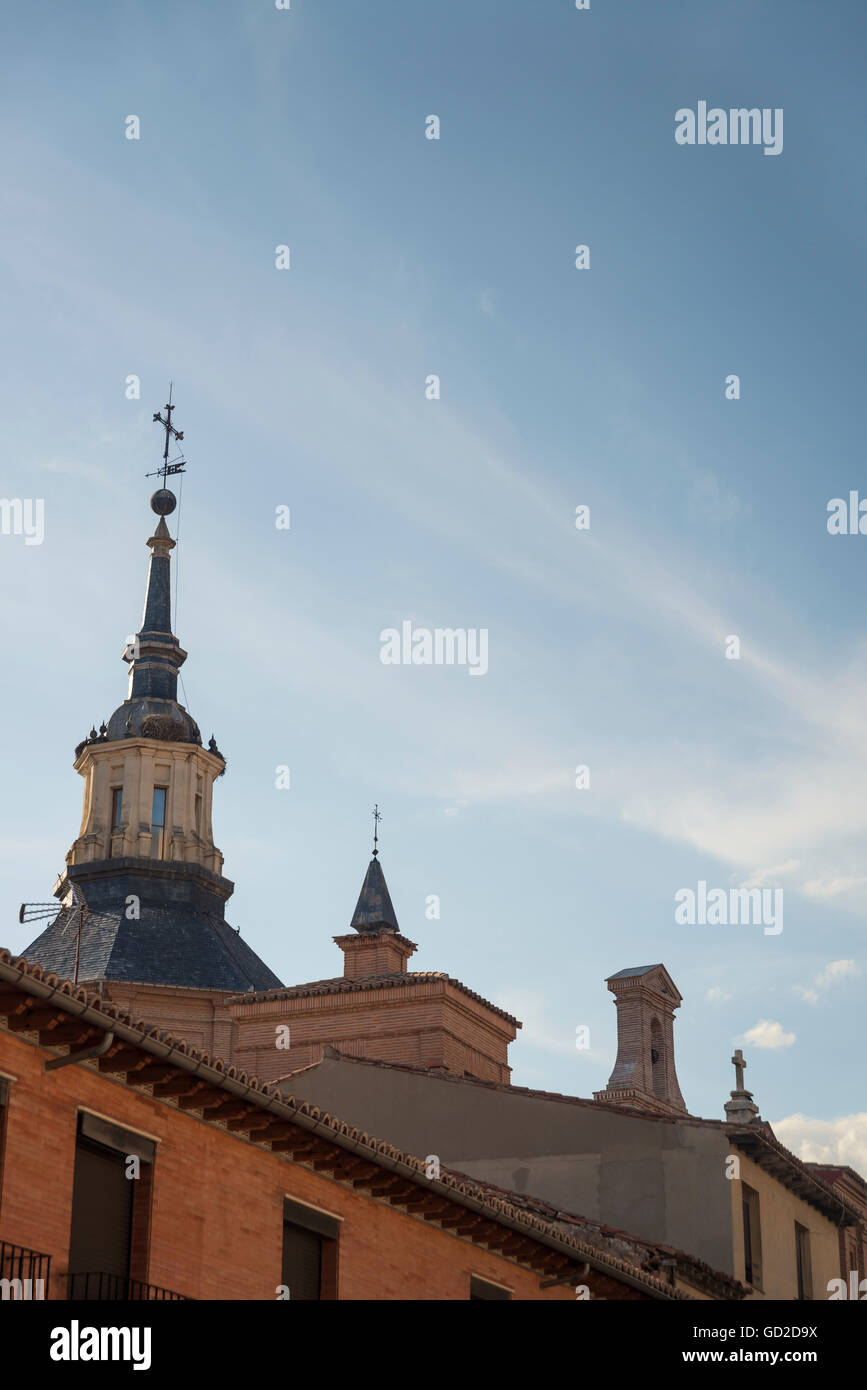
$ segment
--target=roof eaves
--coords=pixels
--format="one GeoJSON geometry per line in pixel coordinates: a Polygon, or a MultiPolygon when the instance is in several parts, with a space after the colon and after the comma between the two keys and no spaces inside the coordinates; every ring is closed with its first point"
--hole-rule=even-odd
{"type": "Polygon", "coordinates": [[[842,1212],[848,1215],[855,1224],[862,1220],[861,1213],[844,1197],[780,1142],[767,1125],[759,1124],[753,1126],[727,1127],[728,1138],[762,1166],[768,1167],[768,1154],[774,1155],[778,1162],[789,1168],[790,1182],[784,1184],[790,1186],[799,1179],[811,1185],[815,1195],[811,1195],[809,1190],[796,1194],[828,1216],[834,1211],[842,1212]]]}

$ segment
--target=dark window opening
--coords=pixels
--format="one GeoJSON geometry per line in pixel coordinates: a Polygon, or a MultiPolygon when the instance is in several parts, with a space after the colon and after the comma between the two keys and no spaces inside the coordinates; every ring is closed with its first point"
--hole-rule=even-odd
{"type": "Polygon", "coordinates": [[[121,1280],[146,1278],[147,1271],[154,1143],[116,1125],[81,1111],[76,1143],[68,1268],[70,1276],[98,1275],[111,1276],[121,1280]],[[133,1170],[128,1161],[134,1154],[139,1160],[139,1178],[126,1176],[133,1170]]]}
{"type": "Polygon", "coordinates": [[[337,1299],[337,1273],[339,1220],[288,1198],[284,1202],[283,1246],[281,1283],[288,1289],[290,1301],[328,1301],[337,1299]]]}
{"type": "Polygon", "coordinates": [[[651,1023],[651,1044],[650,1053],[652,1082],[654,1093],[659,1099],[666,1099],[666,1093],[663,1036],[661,1027],[657,1019],[653,1019],[651,1023]]]}
{"type": "Polygon", "coordinates": [[[812,1300],[812,1280],[809,1230],[796,1222],[795,1227],[797,1286],[797,1296],[799,1300],[812,1300]]]}
{"type": "Polygon", "coordinates": [[[69,1258],[70,1273],[106,1273],[124,1278],[129,1277],[134,1183],[126,1177],[123,1157],[79,1135],[76,1145],[69,1258]]]}
{"type": "Polygon", "coordinates": [[[761,1235],[758,1193],[742,1182],[742,1200],[745,1278],[747,1282],[757,1288],[761,1288],[761,1235]]]}

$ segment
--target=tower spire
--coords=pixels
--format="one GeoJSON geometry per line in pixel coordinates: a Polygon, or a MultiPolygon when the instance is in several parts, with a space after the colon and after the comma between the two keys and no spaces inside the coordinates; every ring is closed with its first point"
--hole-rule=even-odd
{"type": "Polygon", "coordinates": [[[170,536],[165,518],[174,511],[176,504],[174,494],[166,489],[159,489],[151,498],[150,507],[159,517],[159,521],[147,544],[151,551],[142,621],[134,643],[127,647],[123,655],[130,666],[129,699],[154,698],[176,701],[178,672],[186,657],[172,631],[171,614],[171,582],[170,557],[176,543],[170,536]]]}
{"type": "Polygon", "coordinates": [[[176,544],[170,535],[165,518],[175,510],[178,500],[166,486],[167,475],[185,471],[183,455],[169,463],[170,444],[173,440],[180,443],[184,436],[172,423],[174,383],[170,383],[169,401],[165,405],[165,416],[158,412],[153,414],[153,422],[161,424],[165,437],[162,467],[148,476],[162,476],[162,486],[150,498],[150,507],[160,518],[154,534],[146,541],[151,553],[142,623],[131,651],[127,648],[123,657],[131,664],[129,698],[177,699],[177,674],[186,657],[172,632],[170,555],[176,544]]]}
{"type": "Polygon", "coordinates": [[[163,415],[157,411],[152,418],[162,426],[165,436],[162,463],[156,474],[163,483],[150,497],[150,507],[159,519],[146,544],[151,551],[141,626],[133,641],[126,643],[122,657],[130,668],[127,698],[108,723],[108,740],[129,738],[150,730],[156,737],[157,720],[163,736],[175,740],[201,744],[201,735],[196,723],[178,702],[178,674],[187,657],[172,630],[171,607],[171,553],[177,544],[170,534],[166,520],[177,508],[177,497],[164,485],[168,474],[183,472],[186,463],[182,457],[169,461],[169,447],[172,441],[181,441],[184,435],[172,423],[172,389],[163,415]]]}

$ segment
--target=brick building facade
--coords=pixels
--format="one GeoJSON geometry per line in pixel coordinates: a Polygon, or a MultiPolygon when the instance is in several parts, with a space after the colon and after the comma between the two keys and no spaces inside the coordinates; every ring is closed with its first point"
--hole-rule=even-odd
{"type": "Polygon", "coordinates": [[[578,1286],[592,1299],[672,1299],[686,1296],[666,1280],[546,1219],[437,1166],[435,1154],[420,1160],[210,1058],[115,1009],[99,997],[0,951],[0,1278],[44,1278],[47,1298],[173,1297],[202,1299],[449,1300],[488,1299],[575,1301],[578,1286]]]}

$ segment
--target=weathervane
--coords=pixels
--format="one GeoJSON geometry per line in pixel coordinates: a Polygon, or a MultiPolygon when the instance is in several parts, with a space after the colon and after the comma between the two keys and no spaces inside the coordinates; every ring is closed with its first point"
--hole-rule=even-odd
{"type": "Polygon", "coordinates": [[[172,401],[173,383],[170,384],[169,402],[165,405],[166,417],[158,412],[153,414],[153,422],[159,422],[165,430],[165,443],[162,467],[146,476],[155,476],[162,475],[164,492],[166,488],[166,476],[184,472],[185,464],[182,450],[179,459],[169,463],[168,459],[170,443],[172,439],[180,443],[184,437],[183,431],[178,431],[172,423],[172,414],[174,407],[172,401]]]}
{"type": "Polygon", "coordinates": [[[382,817],[378,809],[378,804],[376,804],[372,812],[374,820],[374,839],[373,856],[374,858],[378,856],[378,850],[377,846],[378,838],[378,824],[382,817]]]}

